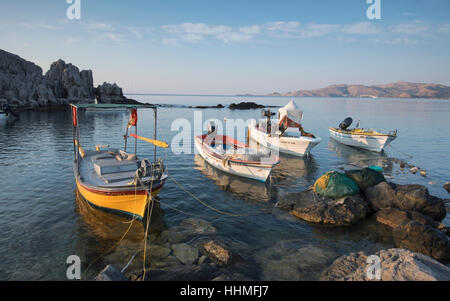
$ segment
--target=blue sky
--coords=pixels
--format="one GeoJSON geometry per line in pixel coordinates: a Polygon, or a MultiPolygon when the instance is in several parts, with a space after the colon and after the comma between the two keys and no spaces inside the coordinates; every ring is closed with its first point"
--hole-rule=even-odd
{"type": "Polygon", "coordinates": [[[450,39],[450,0],[381,0],[381,20],[369,20],[365,14],[369,5],[366,0],[326,1],[322,0],[308,1],[223,0],[143,1],[81,0],[81,20],[69,20],[66,16],[67,0],[11,1],[1,0],[0,5],[0,48],[37,63],[46,71],[52,62],[60,58],[83,69],[93,69],[95,83],[116,82],[127,92],[150,93],[224,94],[286,92],[294,90],[320,88],[330,84],[381,84],[398,81],[433,82],[450,85],[450,61],[449,57],[450,39]]]}

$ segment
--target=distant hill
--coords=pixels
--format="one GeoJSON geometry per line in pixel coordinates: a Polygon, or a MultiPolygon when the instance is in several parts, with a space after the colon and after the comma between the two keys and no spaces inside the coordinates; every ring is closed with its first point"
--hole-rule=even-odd
{"type": "Polygon", "coordinates": [[[392,84],[370,86],[360,85],[346,85],[348,84],[332,85],[321,89],[311,90],[301,90],[290,92],[283,94],[276,92],[266,95],[269,96],[300,96],[306,97],[310,96],[315,97],[361,97],[384,98],[425,98],[446,99],[450,99],[450,87],[439,84],[414,83],[404,82],[390,83],[392,84]]]}

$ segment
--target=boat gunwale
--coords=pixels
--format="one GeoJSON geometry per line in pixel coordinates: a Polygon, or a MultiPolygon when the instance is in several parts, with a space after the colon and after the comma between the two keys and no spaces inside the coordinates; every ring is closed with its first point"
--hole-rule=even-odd
{"type": "Polygon", "coordinates": [[[338,128],[329,127],[329,131],[332,132],[338,133],[351,136],[355,135],[358,136],[370,136],[389,137],[396,137],[398,136],[394,134],[390,134],[376,133],[352,133],[349,131],[345,131],[337,129],[338,128]]]}
{"type": "MultiPolygon", "coordinates": [[[[311,143],[318,143],[322,142],[322,138],[321,137],[311,138],[313,137],[303,136],[294,137],[279,135],[277,136],[270,136],[270,138],[276,138],[290,140],[302,140],[307,141],[311,143]]],[[[261,133],[268,136],[269,134],[265,131],[260,129],[254,124],[255,125],[250,125],[252,128],[261,133]]]]}
{"type": "MultiPolygon", "coordinates": [[[[280,163],[279,156],[271,155],[275,160],[267,162],[256,161],[238,160],[240,159],[229,158],[228,161],[237,165],[241,165],[253,167],[264,168],[271,168],[276,165],[280,163]]],[[[201,143],[203,151],[209,156],[214,158],[219,161],[221,161],[226,158],[215,151],[207,144],[203,143],[204,139],[207,135],[199,135],[194,138],[201,143]]],[[[246,149],[250,147],[230,137],[226,136],[225,137],[229,138],[233,141],[237,142],[238,144],[245,145],[246,149]]],[[[222,136],[216,136],[219,137],[224,137],[222,136]]]]}

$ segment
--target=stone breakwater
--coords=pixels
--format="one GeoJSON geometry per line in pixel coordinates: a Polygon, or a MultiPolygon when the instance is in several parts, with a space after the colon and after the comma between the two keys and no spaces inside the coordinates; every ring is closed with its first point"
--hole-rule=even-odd
{"type": "Polygon", "coordinates": [[[115,84],[105,83],[94,88],[93,79],[93,72],[90,70],[81,70],[77,67],[60,59],[56,62],[52,63],[48,71],[44,74],[42,68],[37,65],[18,56],[0,49],[0,102],[6,103],[15,108],[24,109],[30,108],[31,109],[65,105],[69,103],[93,103],[96,97],[99,103],[126,103],[130,101],[123,94],[122,89],[115,84]]]}

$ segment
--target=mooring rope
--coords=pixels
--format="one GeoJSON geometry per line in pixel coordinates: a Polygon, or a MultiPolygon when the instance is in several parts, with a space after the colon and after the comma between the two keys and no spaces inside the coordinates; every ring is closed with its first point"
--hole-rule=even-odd
{"type": "Polygon", "coordinates": [[[212,206],[199,199],[197,196],[188,190],[171,175],[167,172],[168,177],[170,177],[177,185],[180,188],[194,199],[204,206],[220,214],[233,217],[243,217],[254,216],[262,214],[267,214],[267,212],[262,212],[270,209],[260,209],[261,212],[256,213],[252,214],[237,214],[223,211],[212,206]]]}

